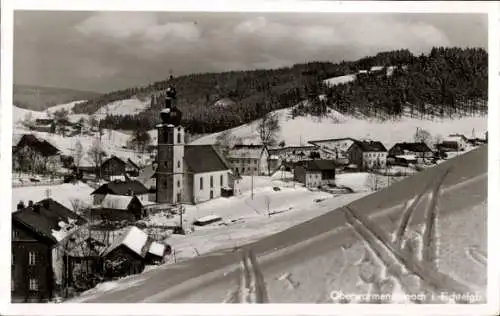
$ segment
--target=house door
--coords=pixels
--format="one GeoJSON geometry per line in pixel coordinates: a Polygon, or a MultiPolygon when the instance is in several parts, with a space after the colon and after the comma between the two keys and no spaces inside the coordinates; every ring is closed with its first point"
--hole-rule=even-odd
{"type": "Polygon", "coordinates": [[[181,202],[181,193],[177,193],[177,202],[181,202]]]}
{"type": "Polygon", "coordinates": [[[210,192],[210,199],[213,199],[214,198],[214,194],[212,189],[210,192]]]}

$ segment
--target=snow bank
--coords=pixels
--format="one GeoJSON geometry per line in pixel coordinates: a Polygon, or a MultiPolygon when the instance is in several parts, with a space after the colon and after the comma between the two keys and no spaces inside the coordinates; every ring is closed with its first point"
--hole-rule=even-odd
{"type": "Polygon", "coordinates": [[[136,98],[127,99],[116,101],[103,106],[95,112],[95,116],[99,119],[103,119],[108,113],[111,115],[132,115],[137,114],[145,110],[150,104],[150,99],[145,99],[147,100],[142,101],[136,98]]]}

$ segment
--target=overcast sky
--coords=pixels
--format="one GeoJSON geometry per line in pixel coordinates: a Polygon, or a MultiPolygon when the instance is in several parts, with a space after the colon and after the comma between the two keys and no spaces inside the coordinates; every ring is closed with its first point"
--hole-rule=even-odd
{"type": "Polygon", "coordinates": [[[352,60],[386,50],[406,48],[416,53],[427,52],[431,46],[487,47],[487,15],[447,14],[415,14],[303,13],[171,13],[149,12],[18,12],[14,15],[14,83],[47,86],[104,92],[137,85],[142,85],[167,78],[171,69],[174,75],[194,73],[287,66],[300,62],[317,60],[328,61],[352,60]]]}

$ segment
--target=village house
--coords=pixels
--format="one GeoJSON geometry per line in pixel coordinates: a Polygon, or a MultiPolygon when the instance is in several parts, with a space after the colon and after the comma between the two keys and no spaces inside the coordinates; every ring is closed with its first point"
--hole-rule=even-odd
{"type": "Polygon", "coordinates": [[[12,302],[45,302],[53,299],[67,282],[67,261],[63,260],[65,251],[73,233],[86,223],[84,219],[52,199],[46,199],[18,210],[12,213],[12,233],[11,252],[12,256],[11,285],[12,302]]]}
{"type": "Polygon", "coordinates": [[[320,153],[317,146],[288,146],[285,147],[269,149],[269,153],[272,157],[276,157],[276,162],[274,166],[270,171],[275,171],[279,169],[280,165],[281,165],[285,162],[296,162],[309,159],[318,159],[323,158],[320,153]]]}
{"type": "Polygon", "coordinates": [[[334,138],[332,139],[316,140],[308,142],[318,148],[322,150],[323,157],[327,157],[336,161],[337,164],[341,165],[345,165],[349,164],[349,156],[347,152],[351,146],[356,140],[352,138],[334,138]]]}
{"type": "Polygon", "coordinates": [[[136,196],[142,204],[143,203],[148,201],[148,189],[140,182],[136,180],[129,180],[123,181],[119,180],[115,180],[104,184],[91,193],[93,196],[93,205],[100,205],[104,199],[106,195],[110,194],[114,195],[123,196],[136,196]]]}
{"type": "Polygon", "coordinates": [[[307,187],[311,188],[318,187],[329,184],[333,184],[335,180],[335,174],[336,166],[335,161],[331,160],[306,160],[308,161],[297,162],[294,168],[294,180],[304,184],[307,187]]]}
{"type": "Polygon", "coordinates": [[[423,163],[426,159],[431,159],[435,156],[433,152],[425,143],[419,142],[421,143],[408,143],[404,142],[402,143],[397,143],[388,151],[388,156],[392,158],[402,158],[406,157],[406,160],[415,160],[416,163],[423,163]]]}
{"type": "Polygon", "coordinates": [[[62,164],[60,157],[60,151],[54,146],[46,140],[41,140],[32,134],[23,134],[18,140],[14,140],[15,145],[13,147],[12,158],[13,170],[21,170],[19,171],[38,173],[47,172],[47,169],[50,165],[54,171],[60,168],[62,164]]]}
{"type": "Polygon", "coordinates": [[[228,186],[226,190],[223,190],[223,196],[227,197],[228,196],[233,196],[241,195],[241,185],[242,179],[241,175],[238,174],[233,172],[230,172],[228,177],[229,181],[228,186]]]}
{"type": "MultiPolygon", "coordinates": [[[[458,149],[457,151],[464,151],[467,146],[468,142],[468,138],[465,136],[461,134],[450,134],[450,135],[444,138],[443,139],[442,144],[447,144],[452,145],[450,144],[456,143],[456,145],[458,149]]],[[[456,147],[453,144],[452,147],[456,147]]]]}
{"type": "Polygon", "coordinates": [[[116,238],[110,246],[103,251],[101,255],[104,265],[103,270],[105,278],[111,278],[122,277],[128,275],[141,273],[144,269],[146,264],[158,263],[163,261],[164,256],[168,253],[168,249],[167,245],[153,241],[145,232],[134,226],[129,226],[120,237],[116,238]]]}
{"type": "Polygon", "coordinates": [[[349,160],[350,164],[354,164],[357,168],[362,170],[371,169],[385,168],[386,166],[388,153],[386,148],[381,142],[377,141],[355,141],[349,148],[347,152],[349,156],[349,160]]]}
{"type": "Polygon", "coordinates": [[[260,145],[248,145],[238,144],[229,150],[227,157],[228,161],[231,163],[233,172],[235,172],[241,175],[260,175],[267,174],[269,170],[268,168],[269,152],[264,146],[260,145]]]}
{"type": "Polygon", "coordinates": [[[146,216],[146,212],[144,206],[137,196],[127,196],[110,194],[106,194],[100,205],[94,207],[91,211],[91,215],[93,220],[122,221],[136,221],[141,219],[146,216]]]}

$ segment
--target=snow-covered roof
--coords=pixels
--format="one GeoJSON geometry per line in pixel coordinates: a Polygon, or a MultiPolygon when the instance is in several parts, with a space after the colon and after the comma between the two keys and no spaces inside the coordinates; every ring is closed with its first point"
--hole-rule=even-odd
{"type": "Polygon", "coordinates": [[[105,208],[123,210],[127,209],[134,196],[125,196],[119,195],[107,194],[104,198],[101,204],[101,208],[105,208]]]}
{"type": "Polygon", "coordinates": [[[163,257],[163,256],[165,252],[166,246],[167,245],[156,242],[152,242],[148,251],[148,252],[157,256],[163,257]]]}
{"type": "Polygon", "coordinates": [[[209,221],[221,219],[221,217],[216,215],[208,215],[197,219],[196,221],[199,222],[207,222],[209,221]]]}
{"type": "Polygon", "coordinates": [[[143,258],[143,254],[142,250],[148,239],[148,235],[145,232],[134,226],[130,226],[121,236],[114,241],[112,245],[111,245],[104,251],[102,255],[105,256],[115,249],[121,245],[125,246],[143,258]]]}
{"type": "Polygon", "coordinates": [[[414,155],[397,155],[396,158],[398,158],[408,160],[415,160],[418,158],[414,155]]]}

